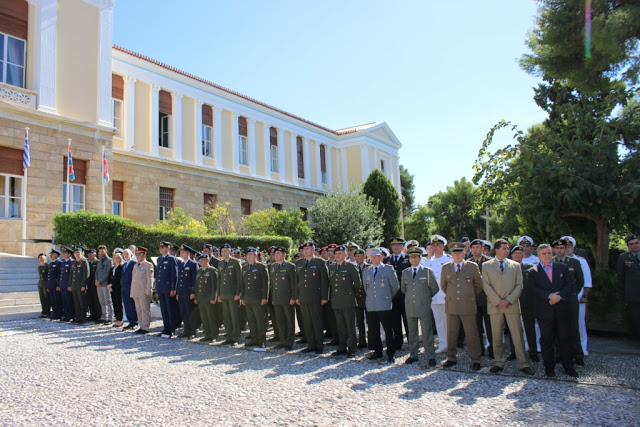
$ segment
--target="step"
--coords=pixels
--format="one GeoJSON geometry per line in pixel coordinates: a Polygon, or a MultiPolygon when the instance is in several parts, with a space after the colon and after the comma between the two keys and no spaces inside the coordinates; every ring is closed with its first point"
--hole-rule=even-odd
{"type": "Polygon", "coordinates": [[[20,266],[24,265],[29,266],[33,265],[37,266],[39,263],[38,259],[32,258],[0,258],[0,267],[4,266],[13,265],[20,265],[20,266]]]}
{"type": "Polygon", "coordinates": [[[32,284],[30,285],[15,285],[11,286],[11,285],[0,286],[0,295],[7,293],[24,292],[31,292],[36,291],[36,293],[38,288],[36,284],[32,284]]]}
{"type": "Polygon", "coordinates": [[[7,286],[29,285],[33,285],[37,287],[37,284],[38,280],[33,281],[35,280],[29,278],[5,280],[0,278],[0,287],[7,286]]]}
{"type": "Polygon", "coordinates": [[[10,299],[2,298],[0,293],[0,307],[6,307],[26,305],[40,304],[39,296],[33,297],[26,297],[16,298],[10,299]]]}
{"type": "Polygon", "coordinates": [[[26,313],[31,312],[36,312],[40,314],[42,309],[40,303],[36,304],[26,304],[10,306],[0,306],[0,314],[26,313]]]}
{"type": "Polygon", "coordinates": [[[0,271],[0,280],[24,279],[30,279],[35,278],[37,282],[39,280],[39,276],[36,271],[35,275],[33,272],[10,272],[0,271]]]}

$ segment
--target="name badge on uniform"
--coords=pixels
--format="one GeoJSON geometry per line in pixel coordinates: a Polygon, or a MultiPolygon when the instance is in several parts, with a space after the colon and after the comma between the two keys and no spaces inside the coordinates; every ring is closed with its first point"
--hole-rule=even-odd
{"type": "Polygon", "coordinates": [[[168,264],[168,261],[165,260],[163,263],[164,264],[168,264]]]}
{"type": "Polygon", "coordinates": [[[185,267],[184,270],[190,270],[190,267],[185,267]]]}

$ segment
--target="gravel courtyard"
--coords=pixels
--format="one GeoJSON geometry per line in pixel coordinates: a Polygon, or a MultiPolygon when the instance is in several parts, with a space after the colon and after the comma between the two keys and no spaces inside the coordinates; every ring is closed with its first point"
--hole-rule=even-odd
{"type": "MultiPolygon", "coordinates": [[[[491,360],[483,359],[483,369],[478,373],[469,371],[469,360],[462,354],[455,370],[428,369],[425,365],[402,365],[408,354],[406,349],[398,354],[395,364],[367,361],[362,350],[354,360],[328,356],[335,347],[326,346],[324,355],[287,354],[273,350],[261,353],[246,350],[239,346],[205,345],[176,339],[164,340],[151,334],[144,336],[121,332],[105,326],[77,326],[34,319],[0,323],[0,425],[116,425],[330,425],[430,425],[637,425],[640,405],[640,356],[631,354],[591,351],[577,381],[565,376],[557,369],[557,379],[544,379],[541,363],[535,364],[536,378],[528,378],[518,372],[515,362],[510,362],[500,375],[488,374],[491,360]]],[[[445,359],[438,355],[438,363],[445,359]]]]}

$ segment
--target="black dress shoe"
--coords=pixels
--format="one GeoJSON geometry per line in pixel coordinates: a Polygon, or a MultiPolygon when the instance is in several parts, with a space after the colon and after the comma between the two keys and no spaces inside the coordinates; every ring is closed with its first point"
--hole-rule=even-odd
{"type": "Polygon", "coordinates": [[[539,362],[539,358],[536,352],[532,352],[531,354],[530,352],[530,361],[535,362],[539,362]]]}
{"type": "Polygon", "coordinates": [[[363,343],[359,343],[357,346],[358,350],[359,349],[367,347],[367,343],[365,342],[363,343]]]}
{"type": "Polygon", "coordinates": [[[323,354],[324,350],[321,348],[316,348],[315,351],[316,354],[323,354]]]}
{"type": "Polygon", "coordinates": [[[553,367],[546,367],[545,370],[545,375],[548,377],[555,377],[555,371],[553,367]]]}
{"type": "Polygon", "coordinates": [[[335,351],[330,354],[331,356],[335,356],[346,355],[347,353],[347,351],[345,350],[338,350],[336,351],[335,351]]]}
{"type": "Polygon", "coordinates": [[[516,360],[516,356],[515,352],[512,352],[507,359],[509,361],[511,361],[516,360]]]}
{"type": "Polygon", "coordinates": [[[573,368],[567,368],[569,369],[565,369],[565,373],[569,376],[574,378],[578,377],[578,375],[577,371],[573,368]]]}
{"type": "Polygon", "coordinates": [[[504,368],[502,367],[496,366],[492,366],[494,367],[490,368],[489,372],[493,373],[497,373],[503,371],[504,368]]]}
{"type": "Polygon", "coordinates": [[[535,374],[533,370],[529,367],[525,367],[520,370],[521,372],[527,375],[533,375],[535,374]]]}
{"type": "Polygon", "coordinates": [[[226,345],[234,345],[236,342],[234,340],[228,339],[226,340],[221,344],[226,345]]]}
{"type": "Polygon", "coordinates": [[[250,342],[246,342],[244,345],[245,348],[255,347],[257,345],[253,342],[249,341],[250,342]]]}
{"type": "Polygon", "coordinates": [[[292,350],[293,347],[289,345],[284,345],[283,348],[288,351],[292,350]]]}
{"type": "Polygon", "coordinates": [[[405,360],[404,364],[412,364],[418,361],[420,359],[416,358],[410,357],[405,360]]]}
{"type": "Polygon", "coordinates": [[[453,366],[457,364],[458,363],[453,361],[447,360],[442,364],[443,368],[448,368],[453,366]]]}
{"type": "Polygon", "coordinates": [[[199,339],[198,342],[206,343],[214,341],[213,340],[212,338],[204,337],[203,337],[199,339]]]}
{"type": "Polygon", "coordinates": [[[584,359],[580,358],[576,358],[575,361],[576,365],[579,366],[584,366],[584,359]]]}
{"type": "Polygon", "coordinates": [[[307,340],[305,338],[301,338],[297,340],[294,342],[302,344],[307,343],[307,340]]]}
{"type": "Polygon", "coordinates": [[[346,354],[347,358],[351,358],[355,357],[355,352],[351,351],[352,352],[347,352],[346,354]]]}
{"type": "Polygon", "coordinates": [[[428,365],[433,367],[436,366],[436,359],[429,359],[428,365]]]}
{"type": "Polygon", "coordinates": [[[374,360],[382,358],[383,356],[381,352],[375,352],[367,356],[367,359],[372,360],[374,360]]]}
{"type": "Polygon", "coordinates": [[[316,351],[316,349],[311,347],[307,347],[302,350],[302,353],[310,353],[316,351]]]}
{"type": "Polygon", "coordinates": [[[481,367],[480,363],[473,363],[471,367],[472,370],[477,371],[481,369],[481,367]]]}

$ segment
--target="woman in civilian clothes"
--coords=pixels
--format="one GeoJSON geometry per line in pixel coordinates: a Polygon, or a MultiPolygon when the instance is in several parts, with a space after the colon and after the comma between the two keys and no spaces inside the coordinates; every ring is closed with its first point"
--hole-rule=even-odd
{"type": "Polygon", "coordinates": [[[121,288],[122,267],[123,261],[120,253],[115,253],[113,256],[113,267],[109,273],[108,285],[108,289],[111,293],[111,297],[116,321],[113,326],[119,328],[123,328],[123,310],[121,288]]]}

